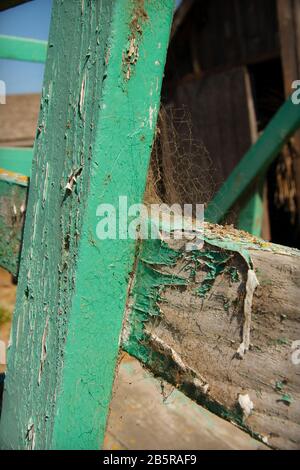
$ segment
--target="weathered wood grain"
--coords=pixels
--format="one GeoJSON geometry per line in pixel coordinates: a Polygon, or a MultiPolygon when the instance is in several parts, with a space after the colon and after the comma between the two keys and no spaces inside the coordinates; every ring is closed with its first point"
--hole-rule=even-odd
{"type": "Polygon", "coordinates": [[[123,337],[124,349],[145,363],[157,374],[161,375],[199,403],[217,414],[236,423],[258,438],[275,448],[295,449],[300,447],[300,381],[299,366],[291,363],[292,343],[300,339],[300,309],[299,300],[300,278],[300,252],[276,246],[246,236],[231,229],[207,228],[205,232],[205,244],[203,248],[189,253],[184,250],[185,241],[152,242],[145,241],[141,250],[134,285],[128,300],[128,315],[123,337]],[[246,326],[244,315],[245,287],[250,266],[255,271],[259,284],[254,293],[250,326],[250,348],[242,358],[238,352],[246,326]],[[248,395],[254,406],[250,416],[246,416],[239,404],[239,395],[248,395]]]}

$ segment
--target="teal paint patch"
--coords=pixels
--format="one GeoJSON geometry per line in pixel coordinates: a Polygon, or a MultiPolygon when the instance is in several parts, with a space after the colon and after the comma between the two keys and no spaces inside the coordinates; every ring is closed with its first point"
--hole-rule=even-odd
{"type": "MultiPolygon", "coordinates": [[[[204,298],[211,289],[217,277],[225,271],[227,263],[228,263],[232,256],[225,251],[217,251],[209,249],[205,249],[198,252],[194,251],[191,257],[191,261],[194,266],[191,267],[191,275],[194,277],[202,262],[204,265],[207,273],[203,281],[196,291],[200,298],[204,298]]],[[[191,266],[186,266],[188,270],[191,266]]]]}
{"type": "Polygon", "coordinates": [[[277,400],[287,405],[288,406],[290,406],[291,405],[293,400],[291,395],[289,394],[283,394],[279,400],[277,400]]]}
{"type": "Polygon", "coordinates": [[[183,252],[178,250],[171,249],[165,241],[158,239],[154,239],[152,240],[148,240],[143,243],[142,242],[141,251],[139,255],[139,259],[145,263],[151,265],[155,264],[160,265],[170,266],[175,265],[179,258],[183,256],[183,252]]]}
{"type": "Polygon", "coordinates": [[[230,252],[234,252],[240,255],[245,261],[249,268],[253,269],[253,264],[248,250],[249,244],[244,243],[241,241],[235,241],[228,239],[223,239],[219,238],[219,239],[211,237],[205,236],[204,238],[205,242],[215,247],[218,247],[222,249],[230,252]]]}

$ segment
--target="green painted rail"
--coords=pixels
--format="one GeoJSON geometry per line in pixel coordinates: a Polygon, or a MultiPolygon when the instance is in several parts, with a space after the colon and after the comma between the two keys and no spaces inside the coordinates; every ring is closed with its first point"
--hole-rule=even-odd
{"type": "Polygon", "coordinates": [[[218,223],[222,221],[228,211],[232,206],[254,183],[256,179],[262,176],[276,156],[277,156],[285,142],[291,137],[300,126],[300,106],[293,104],[290,97],[278,111],[256,143],[252,146],[242,159],[222,186],[214,198],[209,204],[205,212],[205,217],[209,222],[218,223]]]}
{"type": "Polygon", "coordinates": [[[18,173],[28,177],[32,176],[31,175],[31,170],[33,155],[33,148],[1,147],[0,148],[0,168],[10,171],[18,173]]]}
{"type": "Polygon", "coordinates": [[[46,61],[47,49],[48,44],[47,41],[38,40],[27,38],[17,37],[4,35],[0,35],[0,58],[5,59],[43,63],[46,61]]]}

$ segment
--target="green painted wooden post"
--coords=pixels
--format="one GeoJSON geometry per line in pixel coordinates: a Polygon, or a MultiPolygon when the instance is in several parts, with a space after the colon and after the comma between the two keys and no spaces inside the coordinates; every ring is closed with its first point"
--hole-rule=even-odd
{"type": "Polygon", "coordinates": [[[127,195],[129,204],[142,201],[160,97],[160,91],[173,10],[173,0],[100,0],[89,2],[80,0],[64,2],[54,0],[46,68],[29,194],[12,339],[8,357],[8,367],[0,429],[0,439],[2,448],[69,449],[98,449],[104,434],[119,346],[119,339],[125,306],[128,282],[134,259],[135,243],[131,240],[99,240],[96,235],[96,209],[101,202],[118,206],[119,195],[127,195]]]}
{"type": "Polygon", "coordinates": [[[47,41],[36,40],[34,39],[17,37],[4,35],[0,35],[0,57],[3,59],[9,59],[42,63],[46,61],[47,45],[47,41]]]}
{"type": "Polygon", "coordinates": [[[205,219],[213,223],[217,223],[222,221],[228,211],[232,206],[249,188],[256,178],[263,174],[273,160],[277,156],[283,145],[300,126],[300,106],[292,103],[291,98],[289,98],[276,114],[257,141],[249,150],[242,159],[222,186],[214,198],[209,204],[205,212],[205,219]]]}

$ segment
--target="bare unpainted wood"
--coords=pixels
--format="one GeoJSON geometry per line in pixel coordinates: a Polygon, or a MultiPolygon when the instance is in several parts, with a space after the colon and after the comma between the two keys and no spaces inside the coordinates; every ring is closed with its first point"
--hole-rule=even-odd
{"type": "MultiPolygon", "coordinates": [[[[235,279],[225,270],[215,277],[210,289],[203,298],[198,292],[208,271],[208,265],[200,262],[193,279],[190,278],[191,256],[181,255],[173,266],[146,264],[156,277],[171,275],[177,285],[162,281],[157,304],[159,315],[150,314],[142,320],[146,340],[141,341],[141,346],[149,347],[150,355],[137,354],[156,374],[160,374],[201,404],[228,419],[237,422],[254,436],[268,444],[273,448],[300,449],[300,381],[299,364],[292,360],[294,342],[300,340],[300,309],[299,300],[300,278],[300,252],[259,241],[251,242],[250,238],[232,229],[227,230],[216,227],[213,231],[217,240],[221,240],[223,235],[231,242],[246,237],[250,243],[248,249],[259,284],[254,293],[250,323],[250,349],[242,358],[238,353],[245,331],[244,305],[249,267],[244,258],[243,251],[232,251],[228,267],[235,270],[238,275],[235,279]],[[241,396],[254,406],[249,416],[245,414],[239,403],[241,396]],[[180,285],[177,279],[186,281],[186,285],[180,285]]],[[[169,245],[181,250],[186,241],[167,241],[169,245]]],[[[212,250],[212,257],[219,248],[206,242],[202,250],[212,250]]]]}
{"type": "Polygon", "coordinates": [[[0,106],[0,127],[1,131],[0,142],[0,146],[17,146],[30,147],[33,145],[40,106],[40,94],[25,94],[23,95],[8,95],[6,98],[6,102],[5,106],[0,106]]]}
{"type": "Polygon", "coordinates": [[[135,450],[139,449],[202,450],[253,450],[264,449],[267,447],[252,438],[232,424],[223,420],[196,404],[175,388],[164,381],[156,378],[145,369],[141,365],[137,360],[125,354],[122,359],[115,381],[110,414],[104,444],[104,449],[109,450],[124,449],[135,450]]]}

